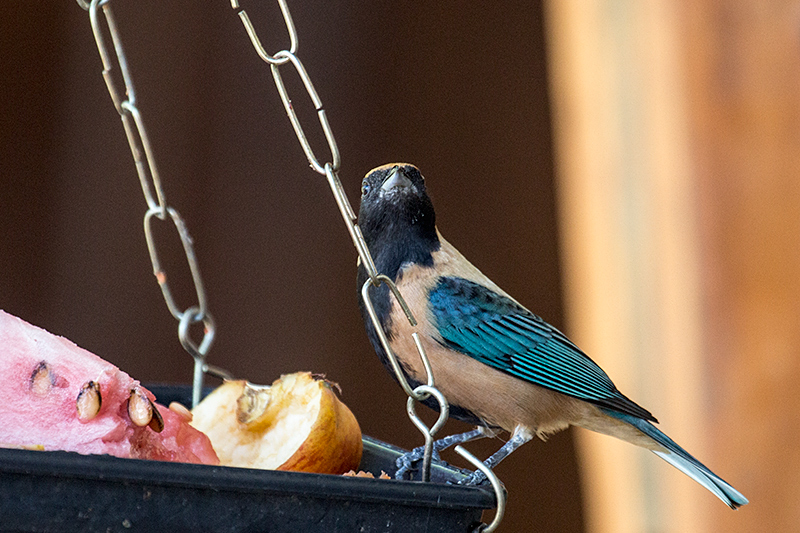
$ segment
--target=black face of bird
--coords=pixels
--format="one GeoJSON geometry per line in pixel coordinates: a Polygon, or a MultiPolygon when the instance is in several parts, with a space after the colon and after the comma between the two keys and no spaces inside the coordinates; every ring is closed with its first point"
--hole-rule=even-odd
{"type": "Polygon", "coordinates": [[[358,221],[368,245],[380,240],[406,239],[412,237],[428,240],[435,238],[435,215],[432,203],[427,194],[424,178],[415,166],[403,163],[396,163],[381,166],[369,172],[362,182],[362,195],[358,221]]]}

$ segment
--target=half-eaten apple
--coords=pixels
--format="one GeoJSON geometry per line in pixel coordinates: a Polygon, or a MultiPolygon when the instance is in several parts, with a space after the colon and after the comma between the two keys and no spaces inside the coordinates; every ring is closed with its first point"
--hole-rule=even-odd
{"type": "Polygon", "coordinates": [[[282,376],[270,386],[255,385],[242,380],[228,381],[216,389],[193,409],[191,425],[207,435],[220,459],[220,464],[228,466],[336,474],[340,474],[359,467],[362,451],[361,430],[353,413],[339,399],[329,382],[316,378],[306,371],[282,376]]]}

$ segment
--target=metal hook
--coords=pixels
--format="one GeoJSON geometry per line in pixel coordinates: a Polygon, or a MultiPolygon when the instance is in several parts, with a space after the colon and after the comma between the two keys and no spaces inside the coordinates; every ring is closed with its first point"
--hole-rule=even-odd
{"type": "Polygon", "coordinates": [[[235,378],[233,374],[226,370],[216,366],[204,363],[202,367],[204,373],[222,380],[234,380],[235,378]]]}
{"type": "Polygon", "coordinates": [[[497,506],[494,518],[490,524],[481,524],[475,529],[473,533],[491,533],[496,530],[503,518],[505,511],[507,495],[503,485],[493,471],[475,456],[460,445],[456,445],[455,451],[467,460],[484,474],[493,486],[496,498],[497,506]]]}
{"type": "Polygon", "coordinates": [[[433,371],[428,357],[422,344],[419,335],[416,331],[412,333],[412,337],[423,364],[424,368],[426,372],[427,380],[427,387],[435,387],[433,371]]]}
{"type": "Polygon", "coordinates": [[[377,287],[382,283],[384,283],[389,287],[412,327],[416,327],[418,323],[399,290],[393,281],[389,277],[384,274],[378,274],[371,280],[371,284],[377,287]]]}
{"type": "Polygon", "coordinates": [[[204,372],[208,371],[209,367],[205,363],[205,357],[215,337],[215,323],[210,313],[206,311],[202,316],[198,306],[192,306],[186,310],[180,318],[178,335],[182,346],[194,359],[194,365],[192,399],[192,406],[194,407],[199,403],[203,385],[204,372]],[[204,336],[199,346],[189,337],[189,328],[193,323],[197,323],[203,321],[204,329],[204,336]]]}
{"type": "MultiPolygon", "coordinates": [[[[380,341],[399,383],[408,396],[413,397],[418,400],[422,398],[410,386],[391,347],[372,303],[369,293],[369,288],[374,285],[373,279],[367,279],[362,287],[361,293],[366,309],[380,341]]],[[[404,299],[395,285],[387,276],[381,274],[375,277],[379,284],[384,282],[391,289],[412,325],[416,327],[416,322],[404,299]]],[[[428,384],[432,387],[432,374],[427,356],[417,337],[415,342],[421,358],[428,374],[427,379],[428,384]]]]}
{"type": "Polygon", "coordinates": [[[439,390],[432,386],[424,385],[420,385],[414,389],[414,392],[420,396],[419,400],[413,396],[409,396],[407,402],[407,413],[411,421],[420,431],[423,435],[425,440],[421,478],[421,482],[427,482],[430,478],[431,461],[433,452],[434,435],[441,429],[446,422],[449,416],[449,405],[445,397],[439,390]],[[430,429],[416,413],[416,406],[417,402],[431,396],[433,396],[439,404],[440,412],[438,419],[430,429]]]}

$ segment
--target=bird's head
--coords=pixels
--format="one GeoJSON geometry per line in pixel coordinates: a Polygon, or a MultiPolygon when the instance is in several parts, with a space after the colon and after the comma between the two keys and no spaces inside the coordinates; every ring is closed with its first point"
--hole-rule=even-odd
{"type": "Polygon", "coordinates": [[[416,166],[405,163],[392,163],[375,168],[368,173],[362,183],[362,193],[358,221],[368,245],[372,248],[373,244],[384,240],[386,244],[411,241],[438,242],[436,233],[434,208],[426,190],[424,178],[416,166]]]}

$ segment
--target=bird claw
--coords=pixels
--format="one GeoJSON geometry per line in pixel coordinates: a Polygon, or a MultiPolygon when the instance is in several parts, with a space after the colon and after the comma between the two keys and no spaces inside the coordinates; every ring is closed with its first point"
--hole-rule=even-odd
{"type": "MultiPolygon", "coordinates": [[[[418,463],[424,458],[424,445],[400,456],[396,460],[397,469],[395,475],[395,480],[405,480],[410,479],[410,474],[419,469],[418,463]]],[[[482,484],[488,480],[487,476],[480,470],[476,470],[455,484],[463,486],[476,486],[482,484]]],[[[439,452],[434,449],[432,455],[432,464],[447,464],[441,458],[439,452]]],[[[447,484],[452,484],[452,481],[448,481],[447,484]]]]}
{"type": "MultiPolygon", "coordinates": [[[[418,463],[424,458],[425,446],[420,446],[402,455],[396,459],[397,470],[395,474],[395,480],[401,480],[410,479],[405,477],[412,472],[418,470],[416,463],[418,463]]],[[[432,463],[443,464],[443,462],[438,451],[434,449],[432,452],[432,463]]]]}
{"type": "MultiPolygon", "coordinates": [[[[480,438],[491,437],[495,436],[497,432],[496,429],[480,426],[472,430],[460,434],[450,435],[438,440],[433,443],[432,458],[432,463],[446,465],[440,458],[439,452],[447,449],[455,445],[467,443],[480,438]]],[[[395,479],[401,480],[406,479],[406,474],[415,469],[414,464],[420,461],[424,456],[424,446],[414,449],[401,456],[396,460],[397,470],[395,474],[395,479]]],[[[480,483],[482,480],[479,476],[473,484],[480,483]]]]}
{"type": "Polygon", "coordinates": [[[462,480],[458,482],[458,485],[467,486],[476,486],[484,482],[488,479],[486,475],[480,470],[477,470],[462,480]]]}

